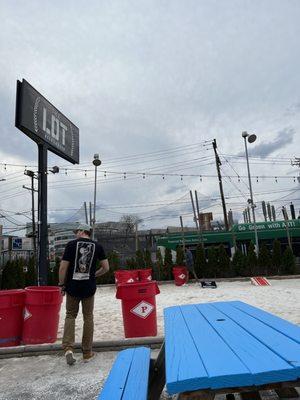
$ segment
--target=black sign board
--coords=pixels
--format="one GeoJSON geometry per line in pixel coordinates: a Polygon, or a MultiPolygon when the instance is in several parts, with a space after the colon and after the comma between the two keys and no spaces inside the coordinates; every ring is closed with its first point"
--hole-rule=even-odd
{"type": "Polygon", "coordinates": [[[22,82],[17,81],[16,121],[14,125],[39,144],[43,144],[52,152],[72,163],[79,163],[79,129],[26,81],[24,78],[22,82]]]}
{"type": "Polygon", "coordinates": [[[202,288],[210,288],[214,289],[217,288],[217,285],[215,281],[201,281],[201,284],[202,288]]]}

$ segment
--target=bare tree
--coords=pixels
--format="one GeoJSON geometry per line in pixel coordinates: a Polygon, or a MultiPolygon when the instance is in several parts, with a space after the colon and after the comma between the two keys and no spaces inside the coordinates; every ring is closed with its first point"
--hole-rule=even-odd
{"type": "Polygon", "coordinates": [[[118,221],[125,225],[124,226],[126,234],[133,233],[137,230],[137,226],[142,220],[139,216],[130,214],[124,214],[120,219],[120,221],[118,221]]]}

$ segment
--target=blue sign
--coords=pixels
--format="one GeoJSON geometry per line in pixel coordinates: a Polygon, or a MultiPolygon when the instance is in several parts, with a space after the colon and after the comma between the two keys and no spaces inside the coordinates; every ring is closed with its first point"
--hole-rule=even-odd
{"type": "Polygon", "coordinates": [[[22,238],[13,238],[12,241],[12,250],[22,250],[22,238]]]}

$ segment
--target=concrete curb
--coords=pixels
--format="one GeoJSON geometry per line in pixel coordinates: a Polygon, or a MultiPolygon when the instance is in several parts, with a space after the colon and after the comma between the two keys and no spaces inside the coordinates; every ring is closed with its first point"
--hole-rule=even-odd
{"type": "MultiPolygon", "coordinates": [[[[59,354],[62,354],[63,352],[61,344],[54,343],[54,344],[25,345],[10,347],[0,348],[0,359],[4,359],[18,357],[23,357],[59,354]]],[[[153,338],[148,337],[146,338],[139,338],[118,340],[108,341],[98,341],[93,343],[93,349],[95,352],[116,351],[122,350],[127,348],[139,346],[146,346],[152,349],[156,349],[160,347],[163,342],[164,338],[162,337],[157,337],[153,338]]],[[[75,343],[74,350],[76,352],[81,352],[81,343],[75,343]]]]}

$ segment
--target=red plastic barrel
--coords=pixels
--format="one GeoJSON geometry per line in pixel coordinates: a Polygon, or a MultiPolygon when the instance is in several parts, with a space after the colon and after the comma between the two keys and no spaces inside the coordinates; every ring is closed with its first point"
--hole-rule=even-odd
{"type": "Polygon", "coordinates": [[[12,290],[0,290],[0,347],[7,347],[20,345],[22,333],[23,319],[23,313],[25,298],[25,291],[22,289],[14,289],[12,290]]]}
{"type": "Polygon", "coordinates": [[[155,296],[160,293],[156,280],[149,282],[144,282],[129,284],[122,284],[117,287],[116,299],[122,299],[122,311],[125,337],[127,338],[151,336],[157,336],[157,330],[156,303],[155,296]]]}
{"type": "Polygon", "coordinates": [[[115,282],[117,286],[122,283],[134,283],[138,281],[139,281],[139,275],[138,270],[118,270],[114,272],[115,278],[115,282]]]}
{"type": "Polygon", "coordinates": [[[185,266],[179,266],[177,267],[173,267],[173,269],[172,269],[175,282],[176,287],[177,286],[181,286],[188,282],[188,272],[185,266]]]}
{"type": "Polygon", "coordinates": [[[148,269],[138,269],[139,277],[140,282],[145,282],[152,281],[152,269],[150,268],[146,268],[148,269]]]}
{"type": "Polygon", "coordinates": [[[52,343],[57,340],[57,335],[59,319],[59,315],[62,299],[60,288],[55,286],[33,286],[25,288],[26,296],[25,301],[24,316],[22,340],[23,344],[33,344],[52,343]]]}

